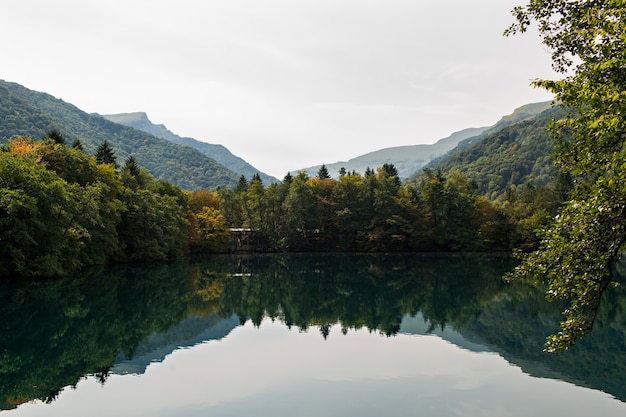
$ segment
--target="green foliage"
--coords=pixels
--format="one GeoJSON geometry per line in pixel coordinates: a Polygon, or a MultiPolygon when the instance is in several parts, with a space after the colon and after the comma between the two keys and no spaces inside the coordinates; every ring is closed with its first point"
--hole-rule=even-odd
{"type": "Polygon", "coordinates": [[[71,147],[77,149],[81,151],[84,151],[84,149],[82,145],[82,143],[79,139],[75,139],[72,143],[71,147]]]}
{"type": "Polygon", "coordinates": [[[82,266],[101,264],[111,261],[141,261],[181,256],[187,244],[186,197],[181,190],[164,181],[153,180],[147,173],[139,172],[140,181],[135,181],[132,187],[122,183],[123,178],[111,164],[96,165],[96,159],[75,148],[70,148],[51,140],[36,142],[29,139],[18,138],[8,143],[0,153],[0,257],[0,277],[21,276],[45,276],[64,275],[82,266]],[[144,182],[150,188],[143,188],[144,182]]]}
{"type": "Polygon", "coordinates": [[[161,195],[146,189],[131,190],[126,188],[120,197],[126,208],[122,215],[118,229],[118,233],[125,260],[135,261],[156,260],[164,260],[169,258],[182,256],[185,247],[187,234],[184,208],[179,205],[175,197],[165,195],[161,195]]]}
{"type": "Polygon", "coordinates": [[[8,276],[12,273],[23,275],[60,274],[77,266],[76,258],[65,255],[74,249],[81,239],[81,232],[71,224],[75,211],[76,202],[67,186],[66,182],[53,172],[46,169],[32,160],[18,157],[14,157],[4,152],[0,152],[0,243],[0,275],[8,276]]]}
{"type": "Polygon", "coordinates": [[[118,166],[117,161],[117,157],[115,156],[115,152],[109,144],[107,140],[106,140],[100,144],[96,150],[95,157],[96,155],[96,162],[99,164],[111,164],[117,168],[118,166]]]}
{"type": "Polygon", "coordinates": [[[215,189],[219,186],[229,188],[236,185],[237,178],[236,174],[218,163],[213,159],[190,147],[176,144],[141,131],[114,123],[96,114],[88,114],[67,103],[46,94],[29,90],[17,84],[0,80],[0,143],[6,143],[9,139],[19,136],[27,136],[41,138],[54,128],[62,133],[68,143],[75,143],[79,140],[86,153],[95,154],[98,147],[106,140],[117,156],[123,162],[130,154],[135,155],[137,163],[149,171],[152,176],[165,180],[186,190],[215,189]]]}
{"type": "MultiPolygon", "coordinates": [[[[524,120],[488,135],[473,145],[457,152],[445,159],[441,160],[436,164],[431,164],[429,169],[437,169],[445,173],[458,171],[470,178],[476,183],[477,191],[485,195],[490,199],[502,199],[508,188],[512,185],[516,186],[531,184],[538,187],[545,186],[556,171],[551,156],[553,148],[546,126],[553,120],[558,120],[566,114],[561,108],[554,108],[543,112],[539,115],[528,120],[524,120]]],[[[419,181],[419,175],[415,175],[407,182],[414,184],[419,181]]]]}
{"type": "MultiPolygon", "coordinates": [[[[19,264],[3,265],[3,274],[42,275],[64,274],[80,266],[114,262],[160,260],[179,256],[185,252],[223,252],[229,249],[230,228],[244,229],[254,236],[247,247],[276,251],[306,251],[327,252],[344,251],[379,252],[508,250],[515,244],[533,246],[536,237],[529,231],[554,211],[562,194],[545,187],[531,194],[532,186],[509,191],[506,203],[488,201],[477,193],[477,184],[458,171],[447,174],[426,170],[418,187],[402,186],[394,165],[386,164],[364,176],[354,173],[335,179],[312,178],[302,172],[295,176],[286,176],[283,183],[264,186],[259,175],[254,175],[250,182],[242,175],[236,188],[188,193],[166,181],[155,179],[129,155],[120,173],[111,163],[97,164],[97,158],[47,139],[41,142],[20,138],[10,141],[4,148],[3,157],[13,164],[22,163],[49,179],[19,180],[19,184],[4,187],[3,202],[8,228],[4,250],[17,253],[11,259],[19,264]],[[58,263],[44,264],[28,261],[36,251],[34,247],[45,239],[37,237],[17,238],[19,233],[37,234],[51,231],[49,248],[42,250],[58,263]],[[57,191],[31,191],[26,186],[28,182],[57,191]],[[59,200],[53,204],[45,202],[52,196],[59,200]],[[29,231],[37,225],[42,231],[29,231]],[[20,269],[28,264],[33,270],[20,269]],[[35,223],[23,226],[20,221],[35,223]],[[34,248],[25,247],[31,241],[34,248]],[[57,223],[48,219],[55,216],[57,223]]],[[[19,178],[8,169],[4,174],[6,184],[19,178]]],[[[110,148],[106,141],[102,148],[110,148]]]]}
{"type": "Polygon", "coordinates": [[[626,10],[623,1],[607,0],[590,2],[582,1],[531,1],[527,6],[515,8],[514,13],[517,21],[507,33],[524,32],[533,22],[537,22],[543,43],[552,51],[553,68],[566,76],[561,81],[539,80],[534,84],[555,93],[556,99],[571,109],[567,117],[554,123],[550,129],[556,146],[555,162],[559,168],[575,175],[575,188],[566,204],[550,226],[543,229],[541,245],[537,251],[525,257],[523,264],[515,271],[514,278],[535,276],[546,283],[549,298],[562,298],[569,301],[560,333],[549,338],[545,348],[550,351],[559,350],[571,346],[577,338],[590,330],[596,318],[597,307],[605,290],[615,285],[610,267],[622,252],[626,236],[626,172],[624,143],[626,99],[626,22],[622,19],[626,10]]]}
{"type": "Polygon", "coordinates": [[[251,229],[266,249],[281,251],[356,251],[379,252],[422,251],[473,251],[510,250],[515,244],[530,247],[536,244],[537,238],[532,231],[550,215],[554,215],[563,198],[564,193],[557,192],[564,183],[554,181],[530,194],[534,187],[511,188],[507,194],[509,201],[490,201],[477,193],[477,183],[456,170],[447,174],[426,170],[417,187],[402,185],[393,164],[386,164],[364,176],[355,173],[335,179],[310,178],[304,171],[294,177],[289,175],[282,184],[273,184],[265,189],[258,178],[248,183],[243,176],[236,190],[219,190],[219,209],[230,227],[251,229]]]}
{"type": "Polygon", "coordinates": [[[58,144],[65,145],[66,141],[62,134],[58,130],[54,129],[52,129],[46,133],[46,135],[44,139],[49,139],[53,141],[58,144]]]}

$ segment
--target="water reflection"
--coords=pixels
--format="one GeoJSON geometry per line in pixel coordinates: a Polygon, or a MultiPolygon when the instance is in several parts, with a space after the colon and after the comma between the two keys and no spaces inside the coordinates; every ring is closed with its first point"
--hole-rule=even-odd
{"type": "Polygon", "coordinates": [[[390,336],[400,333],[436,333],[462,347],[474,350],[487,349],[494,351],[532,375],[561,379],[608,392],[622,400],[626,400],[626,359],[624,315],[626,300],[623,290],[610,293],[602,307],[594,333],[563,355],[542,354],[542,345],[546,335],[555,331],[559,320],[559,307],[546,303],[541,292],[523,285],[505,286],[499,276],[513,265],[508,257],[464,255],[418,256],[387,255],[302,255],[284,256],[217,257],[188,260],[165,266],[117,269],[112,271],[90,271],[61,281],[0,285],[0,353],[0,408],[6,409],[36,398],[52,402],[63,387],[75,385],[86,374],[96,375],[104,385],[111,374],[143,373],[150,362],[161,361],[175,349],[211,340],[219,340],[246,321],[258,327],[267,318],[285,323],[288,327],[318,332],[322,340],[365,329],[390,336]]]}

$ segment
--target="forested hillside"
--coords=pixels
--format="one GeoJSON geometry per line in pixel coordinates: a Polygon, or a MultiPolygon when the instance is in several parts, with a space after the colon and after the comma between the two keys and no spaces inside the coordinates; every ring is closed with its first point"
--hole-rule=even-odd
{"type": "Polygon", "coordinates": [[[0,144],[7,142],[9,138],[20,136],[43,138],[48,131],[54,129],[60,132],[70,144],[78,139],[87,153],[94,153],[99,145],[106,140],[112,147],[121,160],[133,154],[139,165],[149,170],[151,174],[158,178],[164,179],[184,189],[190,190],[221,187],[229,188],[235,185],[239,176],[200,152],[190,147],[178,145],[135,129],[114,123],[101,116],[84,112],[72,105],[44,93],[35,92],[17,84],[0,80],[0,144]]]}
{"type": "Polygon", "coordinates": [[[278,182],[278,179],[259,171],[241,158],[234,155],[223,145],[207,143],[188,137],[181,137],[168,130],[163,124],[155,124],[150,121],[146,113],[140,112],[134,113],[125,113],[108,115],[104,115],[104,117],[114,122],[131,127],[145,132],[157,137],[162,138],[177,144],[191,147],[212,158],[222,165],[239,175],[243,175],[248,178],[252,178],[255,174],[259,174],[262,180],[266,183],[271,183],[278,182]]]}
{"type": "MultiPolygon", "coordinates": [[[[533,118],[516,123],[474,142],[465,144],[446,157],[433,162],[426,167],[434,171],[440,171],[446,175],[451,172],[458,171],[475,183],[478,192],[487,196],[491,199],[503,198],[505,193],[512,187],[531,185],[536,187],[545,186],[557,172],[550,155],[553,150],[552,142],[546,130],[547,123],[562,117],[566,111],[560,108],[553,108],[545,111],[533,118]]],[[[423,173],[418,173],[409,179],[408,183],[416,184],[423,173]]]]}
{"type": "MultiPolygon", "coordinates": [[[[422,168],[431,166],[449,158],[453,154],[468,148],[481,141],[490,135],[518,122],[532,118],[551,107],[551,101],[527,104],[515,109],[511,114],[504,116],[492,126],[476,128],[468,128],[455,133],[432,144],[422,144],[385,148],[356,157],[346,161],[324,164],[332,178],[338,178],[340,169],[344,168],[346,172],[357,172],[363,174],[368,167],[372,169],[387,164],[392,164],[396,167],[399,177],[404,180],[421,174],[422,168]]],[[[322,165],[301,169],[309,175],[315,175],[321,166],[322,165]]]]}

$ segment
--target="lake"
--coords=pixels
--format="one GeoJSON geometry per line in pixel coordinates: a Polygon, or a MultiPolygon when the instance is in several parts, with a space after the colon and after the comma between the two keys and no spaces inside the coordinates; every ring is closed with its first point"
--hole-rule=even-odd
{"type": "MultiPolygon", "coordinates": [[[[503,255],[267,255],[198,257],[161,265],[88,270],[59,281],[0,284],[0,413],[9,416],[337,416],[626,416],[626,295],[623,286],[605,296],[593,333],[560,355],[541,352],[546,336],[557,331],[562,305],[547,303],[541,290],[524,284],[505,284],[500,277],[514,266],[513,260],[503,255]]],[[[626,265],[618,264],[615,272],[623,278],[626,265]]]]}

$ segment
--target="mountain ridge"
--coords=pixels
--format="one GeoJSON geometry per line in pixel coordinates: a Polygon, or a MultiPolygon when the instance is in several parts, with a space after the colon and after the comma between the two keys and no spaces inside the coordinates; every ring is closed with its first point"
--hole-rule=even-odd
{"type": "Polygon", "coordinates": [[[41,139],[50,129],[56,129],[63,135],[68,143],[79,138],[86,153],[94,154],[97,147],[106,139],[113,148],[119,163],[132,154],[139,165],[149,170],[152,175],[188,190],[224,188],[232,188],[237,184],[238,175],[211,158],[188,146],[182,146],[133,128],[114,123],[99,115],[86,113],[74,105],[46,93],[34,91],[16,83],[0,80],[0,143],[4,143],[14,136],[28,136],[41,139]]]}
{"type": "Polygon", "coordinates": [[[220,144],[213,144],[205,142],[189,137],[182,137],[172,132],[163,124],[156,124],[151,121],[146,112],[132,112],[128,113],[122,113],[102,115],[103,117],[116,123],[131,127],[180,145],[192,147],[207,156],[215,160],[219,163],[237,174],[243,175],[250,180],[257,172],[265,185],[266,184],[276,183],[280,181],[274,177],[262,172],[251,165],[243,159],[233,154],[224,146],[220,144]]]}
{"type": "MultiPolygon", "coordinates": [[[[431,165],[434,161],[443,159],[456,152],[458,148],[464,149],[473,145],[491,134],[518,122],[532,118],[551,107],[552,101],[525,104],[515,109],[511,114],[503,116],[498,122],[491,126],[464,129],[453,133],[447,137],[440,139],[432,144],[407,145],[385,148],[370,152],[345,161],[341,161],[325,165],[332,177],[337,177],[339,169],[343,167],[348,172],[355,171],[363,174],[366,168],[374,169],[386,163],[391,163],[396,167],[400,179],[407,179],[413,176],[423,168],[431,165]]],[[[311,176],[315,176],[322,164],[298,170],[303,171],[311,176]]]]}
{"type": "MultiPolygon", "coordinates": [[[[560,107],[551,107],[535,116],[507,126],[486,135],[478,140],[474,140],[466,144],[462,143],[443,157],[433,161],[426,167],[446,174],[456,170],[474,181],[478,191],[493,199],[503,195],[509,187],[531,184],[533,186],[545,186],[558,171],[551,157],[554,148],[546,127],[551,122],[562,118],[568,110],[560,107]]],[[[416,184],[421,173],[415,173],[405,183],[416,184]]]]}

